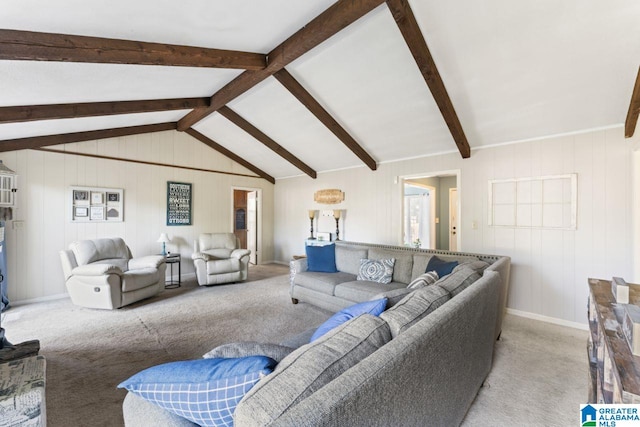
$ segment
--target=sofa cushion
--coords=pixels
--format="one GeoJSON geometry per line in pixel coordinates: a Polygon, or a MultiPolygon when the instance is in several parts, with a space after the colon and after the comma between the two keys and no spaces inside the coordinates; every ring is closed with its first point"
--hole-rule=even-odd
{"type": "Polygon", "coordinates": [[[390,341],[391,337],[388,324],[379,318],[368,314],[364,314],[338,327],[312,343],[300,347],[279,363],[274,372],[258,383],[244,398],[236,409],[235,418],[236,425],[268,425],[298,403],[331,381],[390,341]]]}
{"type": "Polygon", "coordinates": [[[106,259],[105,259],[93,262],[90,264],[103,264],[108,265],[115,266],[121,270],[121,272],[126,272],[128,269],[129,264],[129,260],[128,259],[120,258],[108,258],[106,259]]]}
{"type": "Polygon", "coordinates": [[[330,245],[316,246],[307,245],[305,249],[307,258],[307,271],[318,272],[325,272],[332,273],[337,272],[335,258],[335,244],[328,244],[330,245]]]}
{"type": "Polygon", "coordinates": [[[152,268],[142,268],[144,269],[129,270],[121,276],[122,280],[121,287],[122,292],[129,292],[144,288],[158,283],[158,269],[152,268]]]}
{"type": "Polygon", "coordinates": [[[337,312],[326,321],[319,326],[311,337],[309,342],[312,342],[318,339],[330,331],[352,319],[366,313],[376,316],[378,316],[385,310],[387,303],[387,298],[382,298],[380,299],[367,301],[355,304],[337,312]]]}
{"type": "Polygon", "coordinates": [[[295,283],[303,287],[329,295],[334,295],[334,288],[340,283],[353,281],[356,279],[356,275],[341,272],[328,274],[327,273],[309,272],[308,271],[295,274],[295,283]]]}
{"type": "Polygon", "coordinates": [[[120,258],[125,259],[129,259],[129,252],[127,246],[122,238],[100,238],[102,239],[84,240],[78,241],[71,243],[69,247],[72,251],[76,259],[77,265],[83,265],[105,259],[120,258]]]}
{"type": "Polygon", "coordinates": [[[371,281],[386,284],[392,282],[395,259],[389,259],[374,260],[366,259],[362,259],[360,262],[360,267],[357,280],[371,281]]]}
{"type": "Polygon", "coordinates": [[[282,345],[256,342],[237,342],[220,345],[203,355],[203,358],[239,358],[251,356],[266,356],[278,362],[279,362],[290,353],[294,350],[294,348],[282,345]]]}
{"type": "Polygon", "coordinates": [[[344,272],[356,275],[358,274],[360,267],[360,259],[366,259],[368,251],[366,248],[353,248],[340,245],[336,245],[336,267],[340,272],[344,272]]]}
{"type": "Polygon", "coordinates": [[[397,282],[393,282],[386,284],[368,281],[352,281],[338,284],[334,290],[334,296],[352,301],[357,302],[370,300],[375,295],[387,291],[400,288],[404,288],[407,286],[403,283],[397,282]]]}
{"type": "Polygon", "coordinates": [[[437,271],[429,271],[419,276],[410,283],[407,288],[415,290],[423,287],[431,285],[437,282],[439,278],[437,271]]]}
{"type": "Polygon", "coordinates": [[[468,266],[462,266],[464,267],[457,270],[437,281],[435,285],[440,287],[449,293],[451,297],[454,297],[465,289],[470,285],[481,277],[480,273],[468,266]]]}
{"type": "Polygon", "coordinates": [[[394,289],[382,292],[373,296],[370,300],[374,300],[382,298],[387,298],[387,309],[391,308],[403,299],[409,294],[415,291],[406,287],[401,287],[403,288],[394,289]]]}
{"type": "Polygon", "coordinates": [[[227,273],[237,272],[241,270],[240,260],[236,258],[227,258],[229,259],[212,260],[207,262],[206,265],[207,274],[212,275],[222,274],[227,273]]]}
{"type": "Polygon", "coordinates": [[[236,248],[236,236],[232,233],[203,233],[199,235],[199,249],[202,253],[210,249],[223,249],[232,250],[236,248]]]}
{"type": "Polygon", "coordinates": [[[429,261],[425,270],[425,273],[431,271],[435,271],[439,277],[443,277],[451,273],[455,267],[460,263],[456,260],[452,261],[447,261],[442,259],[437,256],[433,256],[429,261]]]}
{"type": "Polygon", "coordinates": [[[486,268],[488,268],[490,264],[484,261],[479,260],[476,260],[472,261],[464,261],[454,268],[453,272],[455,272],[460,269],[463,268],[470,268],[479,273],[482,275],[482,274],[486,268]]]}
{"type": "MultiPolygon", "coordinates": [[[[416,278],[427,271],[427,266],[429,262],[434,255],[427,253],[422,254],[414,254],[413,257],[412,280],[416,278]]],[[[469,255],[446,255],[438,254],[437,256],[441,259],[447,261],[458,261],[459,265],[466,262],[477,261],[479,260],[477,256],[469,255]]]]}
{"type": "Polygon", "coordinates": [[[201,426],[233,426],[233,412],[238,403],[251,388],[262,378],[272,372],[277,362],[267,357],[259,356],[231,359],[202,359],[167,363],[149,368],[140,372],[117,386],[124,388],[180,416],[184,417],[201,426]]]}
{"type": "Polygon", "coordinates": [[[441,287],[433,285],[419,289],[409,294],[402,300],[388,310],[381,314],[380,318],[384,320],[389,324],[392,335],[394,338],[413,325],[450,299],[449,293],[441,287]]]}
{"type": "Polygon", "coordinates": [[[378,260],[394,258],[395,262],[393,272],[393,281],[406,283],[407,284],[411,281],[411,277],[413,262],[413,255],[407,252],[382,249],[373,247],[374,248],[369,249],[369,253],[368,258],[378,260]]]}
{"type": "Polygon", "coordinates": [[[230,258],[233,251],[233,249],[221,248],[215,248],[211,249],[207,249],[200,252],[210,256],[213,260],[222,260],[230,258]]]}

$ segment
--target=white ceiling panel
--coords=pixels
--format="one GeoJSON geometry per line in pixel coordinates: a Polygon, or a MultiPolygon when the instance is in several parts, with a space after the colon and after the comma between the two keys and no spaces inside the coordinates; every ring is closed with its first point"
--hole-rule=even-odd
{"type": "Polygon", "coordinates": [[[176,111],[133,114],[56,120],[38,121],[33,122],[0,124],[0,140],[5,140],[46,135],[51,135],[116,128],[170,122],[175,122],[185,115],[190,110],[178,110],[176,111]]]}
{"type": "Polygon", "coordinates": [[[335,2],[331,0],[302,1],[298,0],[224,0],[188,0],[179,2],[170,0],[120,0],[98,1],[72,0],[3,0],[0,15],[0,28],[103,37],[152,42],[267,53],[335,2]]]}
{"type": "Polygon", "coordinates": [[[238,127],[216,112],[194,126],[194,129],[226,148],[233,152],[237,155],[275,178],[279,178],[304,174],[301,171],[238,127]]]}
{"type": "Polygon", "coordinates": [[[472,147],[621,124],[625,119],[640,56],[640,2],[629,0],[600,1],[596,0],[573,1],[533,0],[514,2],[507,0],[492,0],[481,2],[427,2],[414,0],[410,2],[472,147]]]}
{"type": "Polygon", "coordinates": [[[127,65],[20,61],[0,61],[0,106],[11,106],[87,102],[199,97],[209,97],[228,82],[240,74],[242,70],[127,65]]]}
{"type": "Polygon", "coordinates": [[[329,170],[364,165],[354,154],[281,84],[274,78],[270,78],[230,103],[229,107],[305,163],[315,170],[329,170]]]}
{"type": "Polygon", "coordinates": [[[388,9],[383,5],[333,38],[294,62],[288,69],[341,123],[363,146],[374,158],[386,161],[411,157],[431,152],[442,152],[456,150],[453,140],[425,83],[388,9]]]}

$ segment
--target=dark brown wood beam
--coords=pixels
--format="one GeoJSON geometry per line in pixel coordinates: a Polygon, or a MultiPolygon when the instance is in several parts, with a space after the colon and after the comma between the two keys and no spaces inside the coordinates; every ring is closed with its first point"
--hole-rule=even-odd
{"type": "Polygon", "coordinates": [[[0,60],[18,60],[128,64],[197,67],[207,67],[258,70],[266,67],[266,56],[262,54],[205,48],[94,37],[2,29],[0,33],[0,60]]]}
{"type": "Polygon", "coordinates": [[[190,109],[208,106],[210,98],[184,98],[182,99],[167,99],[136,101],[127,101],[79,103],[0,107],[0,123],[26,122],[31,121],[112,115],[190,109]]]}
{"type": "Polygon", "coordinates": [[[428,48],[427,44],[411,9],[408,0],[387,0],[386,2],[420,70],[448,127],[462,157],[466,158],[470,157],[470,147],[444,84],[428,48]]]}
{"type": "Polygon", "coordinates": [[[218,109],[218,113],[219,113],[233,123],[255,138],[277,154],[308,175],[315,179],[317,175],[316,171],[314,170],[299,159],[257,128],[228,107],[224,106],[218,109]]]}
{"type": "Polygon", "coordinates": [[[185,132],[203,143],[213,149],[255,173],[260,177],[274,184],[275,184],[275,178],[258,168],[216,142],[192,128],[185,131],[185,132]]]}
{"type": "Polygon", "coordinates": [[[284,67],[273,76],[293,95],[333,133],[359,158],[372,170],[376,171],[377,167],[376,162],[355,140],[319,103],[284,67]]]}
{"type": "Polygon", "coordinates": [[[0,152],[28,149],[34,149],[46,146],[95,140],[125,136],[172,130],[176,130],[176,122],[165,123],[117,128],[82,132],[43,136],[31,137],[7,140],[0,140],[0,152]]]}
{"type": "Polygon", "coordinates": [[[184,131],[214,112],[254,86],[283,68],[293,61],[331,37],[383,3],[385,0],[340,0],[334,4],[270,52],[267,56],[267,68],[257,71],[246,71],[233,80],[212,96],[210,107],[194,110],[178,122],[178,130],[184,131]]]}
{"type": "Polygon", "coordinates": [[[629,138],[633,136],[634,134],[640,113],[640,68],[639,68],[631,98],[630,104],[625,123],[625,137],[629,138]]]}
{"type": "Polygon", "coordinates": [[[148,165],[165,167],[195,171],[212,173],[245,177],[254,178],[260,178],[256,176],[224,171],[209,169],[186,166],[164,163],[154,162],[132,159],[110,156],[93,154],[66,150],[47,148],[33,148],[35,150],[60,154],[102,159],[148,165]]]}

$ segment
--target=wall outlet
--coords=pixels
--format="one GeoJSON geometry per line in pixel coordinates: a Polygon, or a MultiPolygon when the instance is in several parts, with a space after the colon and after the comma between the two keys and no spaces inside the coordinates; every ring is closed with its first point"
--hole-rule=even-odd
{"type": "Polygon", "coordinates": [[[473,230],[477,230],[478,229],[478,225],[476,220],[472,221],[471,227],[473,230]]]}
{"type": "Polygon", "coordinates": [[[17,221],[12,221],[12,228],[15,229],[20,229],[24,228],[24,221],[20,220],[15,220],[17,221]]]}

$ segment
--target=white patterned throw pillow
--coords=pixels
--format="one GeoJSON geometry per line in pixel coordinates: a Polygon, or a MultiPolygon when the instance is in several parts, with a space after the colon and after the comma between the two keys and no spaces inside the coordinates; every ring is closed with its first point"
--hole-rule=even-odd
{"type": "Polygon", "coordinates": [[[395,261],[395,257],[390,259],[373,260],[367,259],[361,259],[357,280],[371,281],[386,284],[391,283],[395,261]]]}
{"type": "Polygon", "coordinates": [[[434,284],[439,278],[437,271],[429,271],[419,276],[410,283],[406,288],[414,290],[427,286],[434,284]]]}

